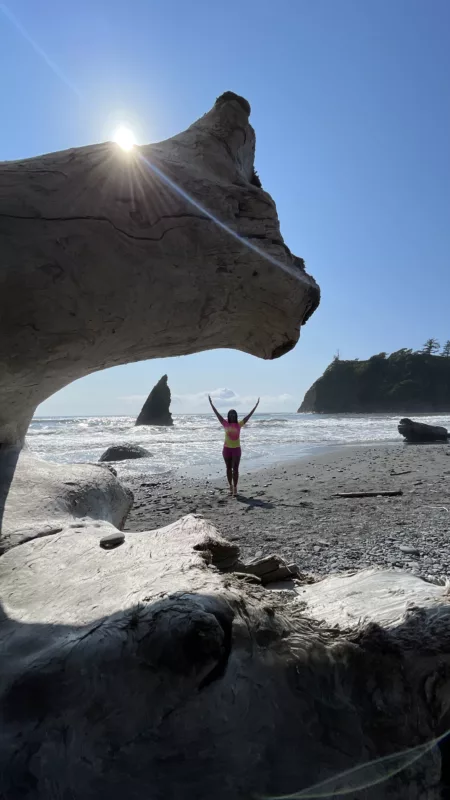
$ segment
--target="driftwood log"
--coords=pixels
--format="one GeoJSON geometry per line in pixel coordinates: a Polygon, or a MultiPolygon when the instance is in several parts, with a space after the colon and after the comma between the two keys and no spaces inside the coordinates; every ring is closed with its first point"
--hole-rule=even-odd
{"type": "Polygon", "coordinates": [[[342,498],[354,499],[361,498],[371,498],[380,496],[389,497],[401,496],[404,492],[401,490],[382,490],[378,491],[365,491],[343,492],[335,493],[333,497],[342,498]]]}
{"type": "MultiPolygon", "coordinates": [[[[129,534],[117,549],[106,551],[98,544],[111,525],[89,521],[13,548],[0,558],[0,596],[3,616],[0,632],[2,659],[0,687],[0,795],[7,800],[69,797],[73,800],[139,798],[154,798],[242,800],[252,797],[275,797],[305,790],[325,780],[327,792],[315,796],[330,798],[343,786],[339,774],[377,759],[431,741],[447,725],[450,677],[450,606],[444,589],[403,574],[371,571],[300,587],[286,597],[219,572],[213,563],[224,560],[227,544],[209,523],[192,515],[158,531],[129,534]]],[[[373,766],[344,778],[348,798],[430,800],[440,799],[441,754],[433,747],[415,761],[377,769],[375,786],[373,766]]],[[[233,558],[235,545],[228,545],[233,558]]]]}
{"type": "Polygon", "coordinates": [[[277,797],[291,793],[331,798],[345,786],[349,800],[439,800],[446,750],[430,749],[400,769],[366,768],[355,777],[335,778],[339,773],[431,740],[448,727],[450,674],[449,607],[446,590],[398,573],[364,573],[275,593],[229,572],[239,553],[207,521],[191,515],[162,530],[123,535],[118,532],[133,500],[111,471],[100,465],[54,465],[41,462],[21,448],[29,421],[38,403],[75,378],[104,367],[138,359],[187,353],[214,347],[234,347],[268,359],[289,351],[318,301],[318,287],[282,242],[274,202],[260,187],[253,165],[254,137],[246,101],[228,92],[189,131],[160,144],[136,149],[130,159],[108,143],[1,166],[0,173],[0,461],[2,523],[0,569],[0,798],[7,800],[148,800],[242,800],[257,796],[277,797]],[[325,788],[307,789],[326,780],[325,788]]]}
{"type": "Polygon", "coordinates": [[[295,346],[301,327],[319,304],[319,288],[306,272],[303,260],[293,255],[282,239],[274,201],[262,188],[254,170],[255,134],[249,122],[250,105],[230,91],[219,98],[212,110],[181,134],[158,144],[136,147],[127,155],[113,143],[99,144],[25,160],[0,164],[0,444],[20,444],[37,405],[66,384],[98,369],[143,359],[192,353],[213,348],[235,348],[271,360],[295,346]]]}

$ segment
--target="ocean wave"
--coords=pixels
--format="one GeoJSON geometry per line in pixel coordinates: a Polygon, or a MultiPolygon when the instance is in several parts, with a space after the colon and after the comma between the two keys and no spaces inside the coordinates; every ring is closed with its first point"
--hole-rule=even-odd
{"type": "MultiPolygon", "coordinates": [[[[27,436],[30,450],[46,460],[61,463],[96,461],[109,446],[126,441],[142,444],[154,455],[152,459],[139,466],[139,461],[120,462],[119,473],[136,473],[141,469],[144,474],[197,467],[207,470],[223,468],[222,456],[223,432],[216,419],[210,414],[200,415],[174,415],[174,427],[134,426],[134,418],[128,416],[106,417],[42,417],[33,419],[27,436]]],[[[255,415],[242,433],[243,456],[246,463],[274,463],[278,460],[301,456],[318,446],[337,446],[401,440],[397,431],[398,418],[391,415],[301,415],[284,413],[279,414],[255,415]]],[[[435,420],[430,416],[426,421],[450,426],[450,417],[435,420]]]]}
{"type": "Polygon", "coordinates": [[[252,426],[274,427],[278,427],[287,425],[292,424],[292,421],[285,419],[256,419],[251,422],[252,426]]]}
{"type": "Polygon", "coordinates": [[[27,433],[27,437],[48,436],[66,435],[67,433],[65,430],[52,427],[43,428],[39,429],[30,428],[27,433]]]}

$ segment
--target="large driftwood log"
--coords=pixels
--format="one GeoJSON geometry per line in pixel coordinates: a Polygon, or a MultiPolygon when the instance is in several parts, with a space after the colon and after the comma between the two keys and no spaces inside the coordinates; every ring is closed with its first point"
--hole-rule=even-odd
{"type": "Polygon", "coordinates": [[[78,532],[88,527],[94,530],[106,523],[121,528],[131,507],[133,499],[131,491],[124,489],[106,465],[84,464],[54,464],[37,459],[24,449],[18,459],[11,458],[10,473],[14,472],[14,479],[0,483],[0,521],[0,553],[35,538],[46,537],[64,531],[78,532]]]}
{"type": "MultiPolygon", "coordinates": [[[[254,134],[248,122],[249,107],[245,100],[229,93],[186,132],[161,144],[139,148],[128,159],[113,145],[99,145],[12,164],[0,168],[0,508],[4,508],[0,585],[0,797],[6,800],[123,800],[211,800],[235,800],[292,793],[332,798],[343,784],[332,776],[366,762],[430,740],[445,728],[449,705],[449,607],[445,590],[410,578],[417,609],[400,607],[406,592],[397,592],[398,574],[345,578],[352,586],[323,584],[292,592],[291,600],[218,571],[238,558],[235,545],[225,542],[205,520],[190,516],[162,530],[116,537],[131,500],[109,471],[99,466],[47,466],[19,449],[35,405],[69,381],[100,368],[152,356],[181,354],[214,347],[234,347],[269,359],[289,350],[318,301],[318,287],[282,242],[274,202],[259,186],[253,167],[254,134]],[[329,778],[326,788],[304,794],[307,788],[329,778]],[[392,612],[377,618],[370,612],[388,606],[392,612]],[[100,547],[112,533],[117,548],[100,547]]],[[[383,783],[370,771],[365,784],[346,778],[348,800],[439,800],[440,754],[435,748],[383,783]]]]}
{"type": "MultiPolygon", "coordinates": [[[[343,783],[333,776],[372,760],[432,740],[441,729],[448,709],[450,652],[449,607],[444,590],[409,576],[406,596],[421,607],[409,610],[396,573],[355,576],[300,588],[288,602],[279,595],[219,573],[213,565],[216,558],[222,560],[228,546],[209,523],[192,515],[159,531],[127,534],[124,544],[112,551],[101,550],[99,541],[111,525],[67,531],[16,546],[0,558],[0,596],[4,617],[0,630],[2,665],[0,676],[0,796],[8,800],[45,800],[70,796],[71,800],[170,798],[174,800],[246,800],[250,797],[274,797],[302,790],[328,779],[327,792],[316,795],[330,799],[343,783]],[[371,593],[376,602],[361,604],[362,615],[346,612],[358,607],[357,590],[371,593]]],[[[371,787],[374,771],[345,779],[350,800],[439,800],[440,754],[435,748],[391,778],[371,787]]]]}
{"type": "Polygon", "coordinates": [[[300,327],[319,304],[319,289],[306,271],[302,259],[292,255],[281,237],[275,204],[269,194],[262,189],[254,170],[255,134],[249,122],[250,105],[230,91],[219,98],[212,110],[181,134],[160,143],[135,148],[128,155],[110,142],[0,165],[0,444],[20,444],[37,404],[71,381],[99,369],[146,358],[186,354],[219,347],[236,348],[267,359],[274,358],[290,350],[298,340],[300,327]]]}

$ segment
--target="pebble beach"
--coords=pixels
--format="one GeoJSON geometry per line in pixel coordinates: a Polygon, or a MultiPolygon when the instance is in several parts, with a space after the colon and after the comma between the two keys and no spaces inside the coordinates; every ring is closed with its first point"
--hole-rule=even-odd
{"type": "Polygon", "coordinates": [[[400,443],[348,446],[255,471],[246,469],[245,454],[242,462],[238,498],[230,498],[225,478],[206,477],[153,476],[126,481],[134,494],[134,504],[126,523],[125,531],[144,531],[164,526],[189,513],[199,514],[210,520],[227,539],[238,544],[244,559],[257,558],[276,553],[297,564],[302,572],[317,576],[374,566],[409,571],[434,582],[444,582],[450,573],[450,447],[444,444],[426,445],[410,445],[400,443]],[[400,491],[400,495],[391,497],[341,498],[338,493],[400,491]]]}

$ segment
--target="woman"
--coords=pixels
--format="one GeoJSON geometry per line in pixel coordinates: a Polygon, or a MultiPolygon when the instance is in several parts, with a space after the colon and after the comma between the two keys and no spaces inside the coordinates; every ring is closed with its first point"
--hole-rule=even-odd
{"type": "Polygon", "coordinates": [[[222,417],[213,404],[210,396],[208,396],[209,402],[214,413],[225,430],[225,439],[223,451],[223,457],[225,461],[227,477],[230,489],[230,495],[236,497],[239,474],[239,465],[241,456],[240,435],[240,430],[250,419],[258,407],[260,401],[259,397],[256,404],[249,414],[240,421],[238,421],[237,412],[233,409],[228,412],[226,420],[222,417]]]}

